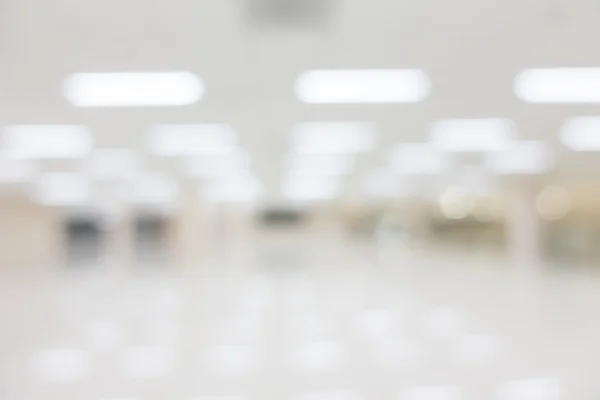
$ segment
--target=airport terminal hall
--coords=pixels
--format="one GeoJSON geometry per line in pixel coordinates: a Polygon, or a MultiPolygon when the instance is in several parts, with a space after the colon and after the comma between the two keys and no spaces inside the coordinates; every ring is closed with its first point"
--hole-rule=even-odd
{"type": "Polygon", "coordinates": [[[600,388],[600,1],[594,0],[0,0],[0,400],[599,400],[600,388]]]}

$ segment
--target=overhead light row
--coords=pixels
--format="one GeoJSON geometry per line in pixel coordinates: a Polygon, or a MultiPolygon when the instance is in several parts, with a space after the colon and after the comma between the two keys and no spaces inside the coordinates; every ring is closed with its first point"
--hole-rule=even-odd
{"type": "MultiPolygon", "coordinates": [[[[63,90],[66,98],[74,107],[137,107],[184,106],[193,104],[200,100],[205,91],[204,83],[199,77],[189,71],[168,71],[164,72],[122,72],[100,73],[76,73],[65,80],[63,90]]],[[[388,103],[414,103],[422,101],[430,94],[432,85],[431,81],[424,71],[417,69],[367,69],[365,70],[314,70],[303,73],[296,80],[294,87],[295,94],[300,101],[313,104],[365,104],[388,103]]],[[[600,103],[600,68],[547,68],[545,69],[527,69],[518,74],[514,82],[514,92],[521,100],[532,103],[600,103]]]]}
{"type": "MultiPolygon", "coordinates": [[[[198,174],[210,174],[214,166],[224,166],[223,159],[230,159],[236,168],[244,168],[249,162],[249,156],[239,147],[234,130],[227,124],[173,124],[156,126],[151,129],[148,139],[148,149],[151,154],[160,157],[212,157],[189,166],[190,170],[196,170],[198,174]]],[[[6,155],[16,159],[75,159],[87,157],[95,146],[93,136],[87,127],[78,125],[12,125],[3,129],[1,140],[6,155]]],[[[457,119],[443,120],[433,124],[430,131],[430,142],[435,150],[446,152],[490,152],[509,151],[516,141],[516,129],[513,122],[507,119],[457,119]]],[[[338,153],[353,154],[374,149],[378,139],[376,129],[371,123],[360,122],[314,122],[297,124],[292,131],[290,145],[293,153],[297,155],[313,155],[338,153]]],[[[559,140],[568,148],[574,151],[589,151],[600,150],[600,117],[575,117],[567,120],[560,129],[559,140]]],[[[97,154],[98,163],[104,165],[132,162],[132,156],[122,151],[118,153],[97,154]]],[[[415,157],[424,152],[423,159],[428,158],[429,149],[419,149],[417,144],[412,149],[408,147],[401,151],[412,151],[415,157]]]]}
{"type": "MultiPolygon", "coordinates": [[[[175,178],[164,172],[147,172],[128,182],[112,182],[108,185],[95,181],[87,174],[80,172],[50,172],[41,174],[34,179],[29,187],[33,199],[46,206],[87,206],[92,205],[97,201],[101,201],[119,205],[146,206],[170,206],[176,204],[181,198],[180,186],[175,178]]],[[[250,202],[258,200],[262,193],[262,183],[257,178],[247,179],[239,177],[234,180],[221,180],[209,181],[207,185],[199,185],[198,192],[199,196],[209,201],[222,203],[237,202],[250,202]]]]}
{"type": "Polygon", "coordinates": [[[214,201],[254,201],[262,195],[263,189],[262,183],[251,170],[251,156],[237,144],[237,136],[232,128],[226,124],[193,124],[191,125],[158,125],[151,132],[149,145],[151,154],[161,157],[172,157],[183,158],[183,168],[186,175],[193,178],[200,178],[205,180],[204,194],[214,201]]]}
{"type": "Polygon", "coordinates": [[[350,121],[348,122],[318,122],[300,123],[292,129],[290,140],[290,155],[286,158],[284,167],[285,175],[281,188],[283,196],[288,200],[301,202],[327,200],[337,197],[341,193],[343,179],[354,167],[356,156],[361,153],[374,149],[377,143],[377,132],[373,124],[362,121],[350,121]]]}
{"type": "MultiPolygon", "coordinates": [[[[87,157],[94,147],[94,139],[92,133],[87,127],[79,125],[14,125],[3,128],[1,137],[2,145],[8,155],[16,159],[75,159],[87,157]]],[[[236,152],[238,148],[235,132],[228,124],[183,124],[181,125],[157,125],[151,129],[148,138],[148,150],[153,155],[161,157],[223,156],[231,155],[236,152]]],[[[115,161],[121,162],[127,155],[111,153],[103,155],[115,161]]]]}
{"type": "MultiPolygon", "coordinates": [[[[447,119],[432,124],[428,141],[423,143],[401,143],[390,151],[389,165],[395,173],[407,176],[420,175],[440,175],[451,167],[449,153],[481,153],[485,156],[482,167],[498,175],[533,175],[543,173],[551,168],[554,161],[551,147],[547,143],[531,140],[519,140],[515,124],[507,118],[486,118],[482,119],[447,119]]],[[[290,142],[291,152],[285,167],[286,176],[282,184],[282,192],[286,197],[296,199],[323,199],[337,196],[341,189],[341,181],[352,168],[356,154],[373,149],[377,142],[377,132],[373,125],[365,122],[313,122],[300,124],[293,129],[290,142]]],[[[571,150],[594,149],[600,150],[600,140],[595,139],[593,131],[600,130],[600,118],[578,118],[567,121],[561,130],[561,141],[571,150]],[[578,139],[576,135],[592,137],[586,140],[578,139]]],[[[374,193],[395,193],[394,177],[380,171],[368,177],[364,190],[374,193]]]]}
{"type": "Polygon", "coordinates": [[[509,119],[454,119],[440,121],[434,124],[431,129],[429,142],[419,143],[407,143],[399,144],[390,152],[390,165],[395,172],[407,175],[426,175],[439,174],[449,168],[449,162],[448,153],[467,153],[472,152],[484,154],[486,167],[498,174],[539,174],[550,168],[552,163],[550,147],[544,142],[518,140],[514,124],[509,119]]]}
{"type": "MultiPolygon", "coordinates": [[[[136,203],[169,203],[175,195],[174,182],[167,176],[142,172],[142,155],[131,149],[93,149],[93,137],[88,128],[82,126],[62,125],[39,126],[24,125],[7,127],[2,136],[4,150],[0,157],[0,163],[5,167],[0,176],[0,182],[7,183],[33,182],[36,187],[36,198],[46,205],[75,203],[87,193],[93,182],[120,182],[127,181],[131,184],[127,189],[136,203]],[[53,174],[36,174],[34,160],[68,159],[81,161],[81,171],[77,173],[53,174]]],[[[203,179],[204,195],[211,200],[222,202],[255,200],[262,194],[262,182],[252,173],[250,155],[239,146],[235,132],[227,124],[192,124],[188,125],[159,125],[152,128],[148,137],[148,150],[151,155],[179,159],[184,174],[189,177],[203,179]]]]}

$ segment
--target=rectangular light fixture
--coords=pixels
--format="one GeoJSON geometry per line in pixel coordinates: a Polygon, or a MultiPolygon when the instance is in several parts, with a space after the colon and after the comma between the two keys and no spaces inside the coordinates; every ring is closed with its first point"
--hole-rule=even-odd
{"type": "Polygon", "coordinates": [[[600,151],[600,117],[578,117],[567,120],[560,129],[560,139],[561,143],[571,150],[576,151],[600,151]]]}
{"type": "Polygon", "coordinates": [[[295,93],[299,100],[306,103],[325,104],[396,103],[406,103],[419,102],[425,99],[429,93],[431,84],[429,79],[423,71],[416,69],[369,69],[365,70],[314,70],[305,72],[298,77],[295,84],[295,93]]]}
{"type": "Polygon", "coordinates": [[[395,172],[402,175],[424,175],[437,174],[441,173],[446,166],[446,158],[435,148],[431,144],[425,143],[406,143],[395,146],[390,155],[390,165],[395,172]]]}
{"type": "Polygon", "coordinates": [[[508,119],[494,118],[487,119],[454,119],[444,120],[434,123],[430,132],[430,139],[432,144],[439,150],[450,152],[475,152],[498,151],[507,148],[515,138],[515,127],[512,121],[508,119]]]}
{"type": "Polygon", "coordinates": [[[5,150],[11,157],[18,159],[72,159],[85,157],[91,150],[93,146],[93,141],[92,136],[87,127],[76,125],[13,125],[5,128],[2,137],[5,150]]]}
{"type": "Polygon", "coordinates": [[[145,107],[168,106],[182,106],[196,103],[202,96],[204,92],[204,85],[200,78],[192,73],[184,71],[174,71],[172,72],[121,72],[99,73],[79,73],[71,75],[65,80],[63,88],[64,96],[74,107],[145,107]]]}
{"type": "Polygon", "coordinates": [[[528,69],[520,72],[517,76],[514,82],[514,90],[517,96],[522,100],[531,103],[600,103],[600,68],[547,68],[545,69],[528,69]]]}
{"type": "Polygon", "coordinates": [[[148,140],[149,151],[154,155],[162,157],[203,156],[220,156],[227,155],[236,150],[236,135],[232,128],[226,124],[191,124],[187,125],[157,125],[151,131],[148,140]]]}
{"type": "Polygon", "coordinates": [[[366,122],[307,122],[298,124],[292,129],[291,138],[291,143],[292,151],[296,153],[314,154],[335,153],[355,153],[368,151],[374,148],[376,143],[376,133],[373,125],[366,122]]]}
{"type": "Polygon", "coordinates": [[[545,173],[552,167],[553,161],[551,149],[546,143],[537,141],[517,141],[510,148],[505,150],[488,154],[486,160],[486,166],[493,172],[502,175],[533,175],[545,173]]]}

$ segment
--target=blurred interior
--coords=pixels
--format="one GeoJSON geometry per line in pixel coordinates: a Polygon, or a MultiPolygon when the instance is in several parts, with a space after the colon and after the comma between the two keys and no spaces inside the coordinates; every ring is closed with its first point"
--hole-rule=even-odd
{"type": "Polygon", "coordinates": [[[11,0],[0,4],[0,281],[0,400],[292,399],[321,400],[395,399],[404,400],[591,400],[600,396],[598,381],[600,281],[600,57],[595,50],[599,29],[600,5],[589,0],[461,0],[457,2],[386,0],[139,0],[71,1],[11,0]]]}

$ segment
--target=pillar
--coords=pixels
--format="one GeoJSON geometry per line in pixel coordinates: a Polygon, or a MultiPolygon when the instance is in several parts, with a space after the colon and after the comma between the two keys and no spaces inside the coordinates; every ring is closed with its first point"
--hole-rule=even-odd
{"type": "Polygon", "coordinates": [[[509,192],[507,199],[506,222],[507,242],[512,262],[521,269],[529,269],[540,266],[542,258],[541,237],[541,227],[539,218],[536,207],[536,199],[537,193],[535,184],[525,182],[521,182],[513,186],[509,192]]]}

